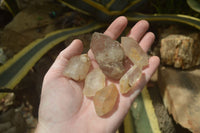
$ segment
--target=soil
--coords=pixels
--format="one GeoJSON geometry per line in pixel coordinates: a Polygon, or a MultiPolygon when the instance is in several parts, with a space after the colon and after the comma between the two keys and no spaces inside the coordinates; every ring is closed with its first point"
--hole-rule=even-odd
{"type": "Polygon", "coordinates": [[[6,24],[7,24],[12,20],[12,16],[8,11],[2,10],[0,8],[0,19],[1,17],[0,22],[0,29],[4,28],[6,24]]]}
{"type": "Polygon", "coordinates": [[[150,81],[147,86],[148,86],[148,91],[149,89],[150,96],[152,100],[153,105],[155,110],[156,115],[158,119],[159,126],[162,132],[163,133],[192,133],[189,130],[182,127],[174,121],[173,117],[169,114],[166,108],[163,103],[161,95],[159,91],[159,86],[158,88],[157,82],[151,81],[150,81]]]}

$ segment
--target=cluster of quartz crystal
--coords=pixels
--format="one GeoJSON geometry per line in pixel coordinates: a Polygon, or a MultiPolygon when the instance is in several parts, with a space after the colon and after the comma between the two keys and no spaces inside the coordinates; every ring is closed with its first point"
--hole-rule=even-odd
{"type": "Polygon", "coordinates": [[[88,73],[90,66],[90,61],[89,57],[85,54],[73,57],[69,60],[68,64],[64,73],[64,75],[77,81],[83,80],[85,79],[84,89],[83,90],[83,94],[88,97],[93,97],[94,104],[97,115],[102,116],[109,113],[113,109],[116,104],[117,99],[119,95],[117,87],[113,84],[106,86],[106,75],[110,79],[116,80],[120,80],[120,93],[124,94],[128,93],[132,89],[133,89],[137,82],[141,78],[143,66],[144,67],[148,65],[148,57],[146,53],[142,49],[136,41],[131,38],[127,37],[122,37],[121,44],[120,43],[101,33],[95,32],[92,37],[90,46],[96,60],[100,68],[95,68],[88,73]],[[125,68],[124,64],[126,56],[131,60],[134,65],[125,73],[125,68]]]}
{"type": "Polygon", "coordinates": [[[91,63],[89,58],[87,54],[81,54],[83,55],[78,55],[71,58],[68,63],[65,69],[64,74],[64,75],[77,81],[84,80],[88,73],[91,63]]]}

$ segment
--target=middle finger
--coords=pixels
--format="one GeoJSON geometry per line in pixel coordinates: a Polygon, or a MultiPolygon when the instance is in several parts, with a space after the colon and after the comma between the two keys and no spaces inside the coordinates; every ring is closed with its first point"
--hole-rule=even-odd
{"type": "Polygon", "coordinates": [[[129,32],[128,37],[130,37],[137,41],[138,43],[147,31],[149,27],[149,23],[145,20],[140,20],[142,21],[137,22],[132,28],[130,31],[130,34],[129,32]]]}

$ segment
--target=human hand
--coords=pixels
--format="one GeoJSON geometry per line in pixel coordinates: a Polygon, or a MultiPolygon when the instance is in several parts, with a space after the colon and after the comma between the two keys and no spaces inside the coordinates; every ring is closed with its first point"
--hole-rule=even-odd
{"type": "MultiPolygon", "coordinates": [[[[149,59],[149,66],[143,70],[144,77],[139,82],[136,87],[137,89],[129,95],[123,95],[119,93],[119,98],[118,103],[111,113],[102,117],[100,117],[96,114],[92,99],[84,96],[82,92],[83,88],[83,82],[77,82],[68,78],[63,75],[64,70],[70,58],[81,53],[83,49],[83,43],[79,40],[74,40],[70,45],[60,53],[54,63],[46,74],[44,78],[42,89],[40,106],[39,111],[38,125],[36,131],[38,133],[67,133],[65,132],[74,133],[80,132],[83,133],[85,132],[90,133],[108,133],[115,132],[122,122],[132,104],[133,101],[140,92],[145,85],[149,80],[152,75],[157,68],[160,62],[158,57],[154,56],[149,59]]],[[[149,49],[155,38],[154,34],[150,32],[147,32],[149,25],[147,21],[142,20],[137,23],[130,31],[130,32],[127,36],[132,38],[139,42],[139,44],[145,52],[149,49]]],[[[127,24],[127,19],[124,17],[118,17],[108,28],[104,33],[109,36],[113,39],[117,39],[122,32],[125,28],[127,24]]],[[[89,50],[88,54],[92,61],[93,67],[96,67],[96,62],[94,58],[93,54],[91,50],[89,50]]],[[[119,91],[119,82],[114,82],[118,89],[119,91]]],[[[113,82],[111,79],[106,82],[113,82]]]]}

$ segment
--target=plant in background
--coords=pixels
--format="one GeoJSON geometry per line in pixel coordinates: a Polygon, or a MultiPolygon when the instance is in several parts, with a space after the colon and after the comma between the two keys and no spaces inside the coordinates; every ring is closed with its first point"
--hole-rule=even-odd
{"type": "Polygon", "coordinates": [[[93,17],[97,20],[101,21],[102,22],[108,22],[106,21],[112,20],[118,16],[121,15],[128,16],[126,17],[130,20],[128,21],[135,21],[133,22],[143,19],[145,19],[149,21],[154,21],[158,22],[163,21],[168,21],[184,23],[194,27],[198,29],[200,29],[200,19],[193,16],[199,16],[195,12],[190,9],[187,4],[186,1],[174,0],[162,0],[164,1],[156,0],[151,1],[145,0],[125,0],[127,1],[121,0],[103,0],[99,1],[95,0],[78,0],[74,1],[66,0],[57,0],[72,9],[82,13],[93,17]],[[136,11],[140,8],[142,8],[145,12],[149,13],[149,12],[153,14],[144,14],[143,11],[139,12],[136,11]],[[155,12],[150,11],[155,9],[155,12]],[[152,5],[152,7],[150,6],[148,5],[152,5]],[[147,3],[146,5],[144,4],[147,3]]]}
{"type": "Polygon", "coordinates": [[[200,0],[187,0],[187,4],[188,4],[190,8],[199,13],[200,13],[200,0]]]}
{"type": "Polygon", "coordinates": [[[0,7],[1,7],[5,6],[12,15],[15,16],[18,12],[19,10],[16,0],[0,0],[0,7]]]}
{"type": "MultiPolygon", "coordinates": [[[[0,90],[6,88],[13,89],[21,80],[28,72],[41,57],[49,50],[59,43],[71,36],[76,35],[87,33],[102,28],[111,21],[118,16],[123,15],[127,17],[129,21],[135,22],[142,19],[145,19],[149,21],[154,21],[158,22],[163,21],[168,21],[177,22],[189,25],[194,27],[200,31],[200,19],[197,17],[200,17],[200,0],[189,0],[185,1],[179,0],[167,0],[163,1],[157,0],[150,1],[144,0],[56,0],[72,9],[89,16],[95,21],[81,27],[73,28],[69,29],[59,30],[49,34],[43,38],[37,40],[31,43],[12,58],[6,63],[0,67],[0,90]],[[139,8],[143,8],[144,12],[136,12],[139,8]],[[153,14],[143,14],[146,12],[153,14]],[[190,8],[192,9],[188,8],[188,4],[190,8]],[[190,10],[193,9],[194,11],[190,10]]],[[[155,126],[157,121],[155,116],[151,116],[148,112],[153,110],[153,108],[147,110],[147,104],[151,106],[150,98],[146,97],[148,91],[146,91],[144,95],[144,91],[138,99],[143,99],[139,103],[142,101],[140,108],[144,110],[145,116],[143,115],[145,118],[140,124],[142,125],[148,121],[148,128],[147,130],[155,133],[160,132],[155,126]]],[[[16,2],[10,2],[10,0],[4,0],[6,6],[14,16],[18,10],[16,2]]],[[[0,100],[4,95],[6,94],[0,94],[0,100]]],[[[137,107],[134,111],[134,107],[132,112],[137,112],[137,107]]],[[[136,118],[134,115],[128,116],[136,118]]],[[[135,131],[131,130],[132,132],[136,132],[136,128],[135,131]]],[[[130,124],[125,123],[129,126],[130,124]]],[[[129,130],[125,133],[130,132],[129,130]]],[[[137,133],[139,133],[138,129],[137,133]]],[[[127,118],[129,120],[131,119],[127,118]]]]}

